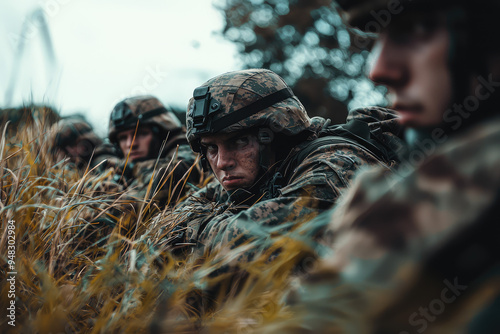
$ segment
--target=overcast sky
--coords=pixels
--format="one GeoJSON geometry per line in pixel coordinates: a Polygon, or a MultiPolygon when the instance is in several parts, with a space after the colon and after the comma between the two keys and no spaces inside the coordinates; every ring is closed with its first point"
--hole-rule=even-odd
{"type": "Polygon", "coordinates": [[[47,102],[60,110],[63,116],[77,112],[85,113],[100,135],[105,135],[110,110],[118,101],[128,96],[146,93],[155,95],[165,103],[184,109],[194,89],[208,79],[221,73],[242,68],[236,56],[236,47],[216,34],[223,28],[223,17],[208,0],[2,0],[0,7],[0,19],[4,24],[0,31],[0,90],[0,107],[16,106],[26,102],[47,102]],[[37,15],[32,14],[38,8],[46,19],[56,61],[51,61],[50,50],[47,46],[47,37],[37,15]],[[24,42],[24,52],[19,52],[19,41],[24,42]]]}

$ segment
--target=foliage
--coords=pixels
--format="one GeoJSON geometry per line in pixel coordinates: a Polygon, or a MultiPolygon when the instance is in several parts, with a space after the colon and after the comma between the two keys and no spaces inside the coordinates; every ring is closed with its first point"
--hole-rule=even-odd
{"type": "Polygon", "coordinates": [[[225,38],[237,45],[244,64],[249,68],[268,68],[282,76],[287,83],[291,85],[311,115],[317,115],[330,118],[336,122],[343,122],[346,115],[346,105],[352,108],[383,103],[382,88],[374,86],[365,76],[365,65],[368,55],[366,48],[371,44],[369,39],[353,34],[343,23],[334,3],[330,0],[220,0],[215,3],[225,17],[225,26],[222,33],[225,38]]]}

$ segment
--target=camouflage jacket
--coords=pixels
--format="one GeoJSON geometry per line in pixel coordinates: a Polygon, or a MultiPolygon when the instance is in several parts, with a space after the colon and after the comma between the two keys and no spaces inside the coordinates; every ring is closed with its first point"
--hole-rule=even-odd
{"type": "Polygon", "coordinates": [[[116,166],[120,163],[120,159],[117,154],[116,149],[113,145],[107,142],[103,142],[102,144],[96,147],[89,165],[89,170],[97,166],[97,170],[102,171],[108,168],[111,168],[116,166]]]}
{"type": "Polygon", "coordinates": [[[297,320],[297,327],[309,327],[311,332],[398,333],[500,333],[497,316],[500,309],[500,247],[498,241],[500,230],[498,223],[500,204],[500,117],[474,127],[441,145],[429,142],[425,145],[432,154],[411,170],[404,170],[388,178],[382,170],[373,170],[359,176],[340,207],[330,213],[329,239],[324,241],[332,246],[334,252],[322,262],[318,269],[308,275],[295,296],[290,298],[294,310],[305,310],[321,302],[323,314],[314,313],[314,324],[303,318],[297,320]]]}
{"type": "MultiPolygon", "coordinates": [[[[173,205],[183,198],[191,187],[199,185],[202,175],[201,168],[197,162],[197,157],[192,151],[189,145],[185,143],[185,138],[183,135],[184,143],[166,148],[166,153],[160,159],[152,159],[136,162],[128,162],[124,171],[123,166],[117,169],[115,179],[124,185],[128,190],[129,196],[140,202],[154,200],[158,206],[173,205]]],[[[173,138],[171,143],[176,141],[173,138]]]]}
{"type": "MultiPolygon", "coordinates": [[[[382,163],[370,152],[354,144],[345,142],[328,143],[316,149],[295,166],[286,165],[286,169],[292,171],[280,188],[273,194],[272,189],[253,205],[236,205],[218,182],[213,182],[186,200],[178,212],[185,223],[175,230],[182,231],[180,239],[182,243],[193,244],[199,253],[223,247],[234,247],[250,239],[265,238],[272,234],[287,232],[301,221],[307,221],[334,205],[338,197],[350,184],[358,169],[371,165],[380,165],[388,171],[394,162],[382,163]]],[[[382,108],[373,108],[352,111],[349,117],[366,120],[381,130],[386,138],[395,139],[393,125],[397,124],[394,114],[382,108]]],[[[315,139],[325,123],[324,119],[316,117],[311,120],[315,130],[311,140],[315,139]]],[[[291,156],[299,153],[310,143],[308,139],[292,149],[291,156]]],[[[277,174],[267,180],[271,187],[277,174]]]]}

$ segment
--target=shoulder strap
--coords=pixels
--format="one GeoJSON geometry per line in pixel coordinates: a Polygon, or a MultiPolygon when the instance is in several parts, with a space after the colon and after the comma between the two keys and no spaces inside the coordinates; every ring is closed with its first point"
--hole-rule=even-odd
{"type": "Polygon", "coordinates": [[[388,164],[393,160],[398,161],[397,153],[377,138],[375,131],[371,131],[367,123],[360,120],[354,119],[343,125],[328,125],[328,122],[319,133],[319,138],[311,141],[296,154],[283,162],[274,175],[269,186],[269,191],[272,196],[276,196],[277,192],[287,181],[290,176],[290,170],[294,170],[296,166],[298,166],[312,153],[324,146],[338,144],[349,144],[360,148],[372,155],[382,162],[388,164]]]}
{"type": "Polygon", "coordinates": [[[285,160],[273,175],[268,185],[268,194],[273,198],[278,196],[278,191],[287,183],[290,176],[290,171],[300,164],[312,153],[321,147],[328,145],[349,143],[355,145],[355,143],[348,139],[336,136],[324,136],[311,141],[296,154],[285,160]]]}
{"type": "Polygon", "coordinates": [[[319,134],[319,138],[312,141],[297,154],[291,161],[296,167],[310,154],[323,146],[335,144],[350,144],[361,148],[375,156],[379,161],[387,163],[396,159],[396,154],[378,139],[370,129],[367,123],[359,120],[352,120],[346,124],[329,126],[322,129],[319,134]]]}
{"type": "Polygon", "coordinates": [[[289,164],[290,165],[297,166],[301,164],[309,155],[321,147],[334,144],[343,144],[345,143],[356,144],[346,138],[338,136],[334,136],[330,135],[331,136],[326,136],[318,138],[312,141],[306,146],[297,154],[293,157],[289,164]]]}
{"type": "Polygon", "coordinates": [[[376,134],[376,130],[373,131],[369,129],[368,123],[355,119],[354,119],[345,124],[328,127],[320,132],[320,136],[337,136],[348,139],[372,154],[381,162],[389,163],[392,160],[398,160],[396,152],[381,141],[376,134]]]}

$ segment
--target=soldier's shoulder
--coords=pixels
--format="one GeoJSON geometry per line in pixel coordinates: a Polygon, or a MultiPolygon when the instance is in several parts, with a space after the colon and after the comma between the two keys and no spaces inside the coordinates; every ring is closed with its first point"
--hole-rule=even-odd
{"type": "Polygon", "coordinates": [[[169,162],[173,160],[180,161],[180,160],[193,163],[196,159],[197,153],[193,152],[191,148],[187,143],[182,142],[176,145],[170,146],[167,150],[162,156],[161,160],[165,162],[169,162]]]}
{"type": "Polygon", "coordinates": [[[362,146],[340,138],[327,136],[305,143],[303,143],[297,147],[298,151],[298,157],[291,167],[295,170],[295,175],[313,174],[322,173],[333,173],[337,175],[344,175],[347,173],[352,173],[361,168],[376,165],[381,165],[387,168],[389,167],[368,149],[362,146]],[[317,145],[314,141],[320,141],[317,145]]]}

